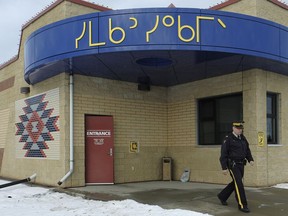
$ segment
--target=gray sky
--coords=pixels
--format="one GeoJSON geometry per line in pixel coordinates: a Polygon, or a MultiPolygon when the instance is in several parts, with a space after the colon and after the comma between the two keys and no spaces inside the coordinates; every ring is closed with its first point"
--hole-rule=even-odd
{"type": "MultiPolygon", "coordinates": [[[[24,24],[56,0],[0,0],[0,27],[1,31],[0,38],[0,64],[6,62],[17,54],[20,41],[20,37],[22,25],[24,24]]],[[[221,2],[221,0],[144,0],[140,1],[138,0],[97,0],[93,1],[89,0],[91,2],[114,9],[144,8],[151,7],[168,7],[172,3],[177,7],[202,8],[208,8],[217,4],[221,2]]]]}

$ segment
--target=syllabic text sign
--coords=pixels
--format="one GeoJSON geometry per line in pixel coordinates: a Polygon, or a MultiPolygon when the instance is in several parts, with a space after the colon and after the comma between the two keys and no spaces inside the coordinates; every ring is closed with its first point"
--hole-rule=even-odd
{"type": "MultiPolygon", "coordinates": [[[[162,50],[175,50],[206,51],[221,52],[248,55],[274,60],[288,64],[288,28],[284,26],[259,18],[233,13],[218,11],[194,9],[176,8],[150,8],[148,9],[136,9],[99,12],[70,18],[57,22],[51,24],[39,29],[30,35],[25,44],[25,78],[28,83],[33,77],[30,73],[41,72],[39,68],[49,65],[58,64],[61,66],[62,61],[75,57],[120,52],[162,50]]],[[[54,75],[63,72],[63,70],[56,71],[54,75]]]]}

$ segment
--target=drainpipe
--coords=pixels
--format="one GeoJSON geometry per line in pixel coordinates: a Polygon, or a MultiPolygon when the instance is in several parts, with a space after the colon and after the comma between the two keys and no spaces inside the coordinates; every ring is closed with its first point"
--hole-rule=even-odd
{"type": "Polygon", "coordinates": [[[20,180],[18,180],[4,184],[0,185],[0,188],[3,188],[19,184],[32,181],[32,180],[36,178],[36,173],[27,178],[20,180]]]}
{"type": "Polygon", "coordinates": [[[72,61],[70,58],[70,80],[69,84],[70,88],[70,169],[68,173],[58,182],[58,185],[60,185],[73,173],[74,167],[74,150],[73,145],[74,147],[74,141],[73,137],[74,133],[73,128],[74,130],[74,125],[73,121],[74,115],[73,108],[74,104],[73,99],[73,85],[74,85],[72,69],[72,61]]]}

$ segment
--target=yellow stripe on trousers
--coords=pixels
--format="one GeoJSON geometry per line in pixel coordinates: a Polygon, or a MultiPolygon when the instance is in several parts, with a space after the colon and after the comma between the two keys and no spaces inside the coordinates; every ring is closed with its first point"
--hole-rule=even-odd
{"type": "Polygon", "coordinates": [[[232,170],[229,169],[229,171],[233,179],[235,186],[236,196],[237,194],[239,204],[242,210],[243,207],[243,204],[242,204],[240,195],[237,183],[234,175],[232,171],[232,170]]]}

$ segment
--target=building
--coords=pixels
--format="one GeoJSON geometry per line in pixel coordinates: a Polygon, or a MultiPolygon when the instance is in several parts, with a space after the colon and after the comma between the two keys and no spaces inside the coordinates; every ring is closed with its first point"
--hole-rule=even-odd
{"type": "Polygon", "coordinates": [[[223,183],[228,180],[222,175],[219,159],[220,148],[224,135],[231,130],[231,121],[242,118],[245,122],[245,133],[256,163],[254,167],[246,167],[245,184],[252,186],[265,186],[288,181],[288,171],[285,165],[288,161],[288,136],[285,130],[288,120],[288,86],[288,34],[287,5],[275,0],[228,0],[207,10],[174,7],[144,9],[114,10],[80,0],[58,0],[23,26],[18,55],[0,66],[0,115],[2,122],[0,129],[0,176],[8,178],[21,179],[37,172],[37,183],[54,186],[74,187],[97,183],[119,183],[162,180],[164,164],[170,165],[173,180],[179,180],[185,168],[190,170],[190,181],[214,183],[223,183]]]}

